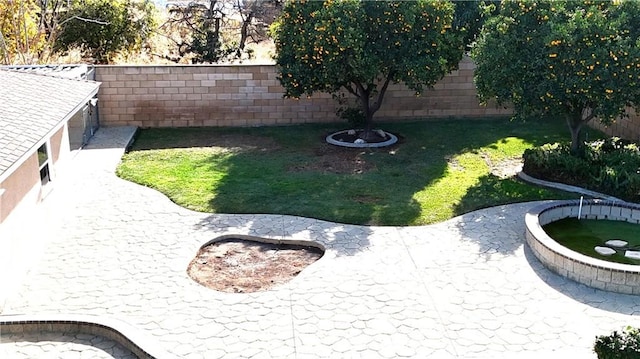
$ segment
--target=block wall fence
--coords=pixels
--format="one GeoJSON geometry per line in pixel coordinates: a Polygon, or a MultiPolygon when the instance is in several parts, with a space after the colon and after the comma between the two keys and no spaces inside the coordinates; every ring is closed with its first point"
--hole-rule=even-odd
{"type": "MultiPolygon", "coordinates": [[[[336,102],[327,94],[316,94],[309,98],[293,99],[282,98],[284,91],[276,78],[276,65],[138,65],[134,66],[96,66],[96,80],[102,82],[99,97],[100,123],[106,126],[132,125],[142,127],[238,126],[253,126],[332,122],[344,122],[336,116],[336,102]]],[[[494,105],[480,106],[472,79],[475,65],[468,56],[459,63],[459,69],[446,76],[431,89],[425,91],[419,97],[402,85],[390,85],[381,108],[375,115],[377,121],[390,121],[414,119],[461,118],[479,118],[491,116],[507,116],[513,114],[511,109],[499,108],[494,105]]],[[[590,125],[608,134],[640,141],[640,115],[633,112],[629,119],[621,119],[607,128],[595,120],[590,125]]]]}
{"type": "Polygon", "coordinates": [[[616,136],[627,139],[640,142],[640,114],[630,108],[630,116],[627,118],[617,120],[612,124],[608,126],[603,125],[597,121],[592,121],[591,125],[592,127],[602,131],[610,136],[616,136]]]}
{"type": "MultiPolygon", "coordinates": [[[[234,126],[256,126],[345,121],[336,117],[336,104],[329,94],[314,94],[311,98],[291,99],[282,98],[284,91],[276,78],[276,67],[272,65],[171,65],[167,66],[96,66],[96,80],[102,82],[99,97],[100,123],[107,126],[132,125],[142,127],[234,126]]],[[[479,105],[473,81],[474,63],[468,58],[464,58],[456,70],[437,83],[434,88],[426,91],[420,96],[401,85],[390,86],[381,108],[376,114],[376,120],[389,121],[422,118],[470,117],[481,117],[511,114],[511,110],[489,105],[485,107],[479,105]]]]}

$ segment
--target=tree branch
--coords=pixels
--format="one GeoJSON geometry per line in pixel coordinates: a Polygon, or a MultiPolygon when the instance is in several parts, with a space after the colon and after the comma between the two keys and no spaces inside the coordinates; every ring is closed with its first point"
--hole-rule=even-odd
{"type": "Polygon", "coordinates": [[[344,85],[346,86],[343,86],[348,92],[359,98],[359,94],[358,94],[356,89],[352,88],[349,84],[349,86],[344,85]]]}
{"type": "Polygon", "coordinates": [[[592,107],[587,105],[582,110],[581,117],[583,122],[586,123],[588,122],[595,117],[592,107]]]}
{"type": "Polygon", "coordinates": [[[95,23],[101,25],[109,25],[110,23],[111,22],[107,22],[93,19],[89,19],[78,16],[73,16],[61,22],[60,25],[61,26],[65,24],[67,22],[75,19],[86,22],[95,23]]]}
{"type": "Polygon", "coordinates": [[[372,106],[372,110],[373,112],[377,111],[380,107],[382,103],[382,101],[390,83],[393,76],[393,72],[389,72],[385,81],[380,91],[379,92],[376,100],[372,106]]]}
{"type": "Polygon", "coordinates": [[[358,81],[353,82],[356,86],[357,92],[360,94],[356,94],[357,98],[359,98],[361,101],[366,100],[368,105],[369,100],[369,96],[371,92],[370,88],[365,88],[363,84],[358,81]]]}

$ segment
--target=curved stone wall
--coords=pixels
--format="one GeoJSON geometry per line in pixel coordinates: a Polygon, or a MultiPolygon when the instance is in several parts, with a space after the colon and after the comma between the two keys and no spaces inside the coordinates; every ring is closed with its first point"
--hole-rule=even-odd
{"type": "Polygon", "coordinates": [[[123,322],[110,318],[80,315],[47,314],[49,315],[0,315],[0,332],[7,335],[12,334],[45,333],[86,334],[100,336],[118,343],[137,357],[142,359],[175,358],[160,347],[158,343],[151,337],[123,322]]]}
{"type": "MultiPolygon", "coordinates": [[[[630,294],[640,294],[640,266],[610,262],[590,257],[571,250],[563,246],[547,235],[542,226],[561,219],[578,216],[580,200],[556,201],[551,203],[536,206],[525,215],[526,233],[526,241],[536,257],[549,269],[556,273],[591,287],[614,292],[630,294]]],[[[581,218],[588,219],[601,219],[623,221],[640,224],[640,205],[620,201],[588,200],[583,202],[581,218]]]]}

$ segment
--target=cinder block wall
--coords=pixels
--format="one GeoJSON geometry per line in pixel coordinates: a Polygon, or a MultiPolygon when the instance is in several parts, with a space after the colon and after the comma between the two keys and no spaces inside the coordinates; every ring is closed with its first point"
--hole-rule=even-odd
{"type": "Polygon", "coordinates": [[[610,136],[616,136],[635,141],[640,141],[640,115],[632,109],[629,109],[630,114],[629,118],[621,119],[616,120],[613,124],[606,126],[597,121],[593,121],[589,124],[595,128],[600,130],[610,136]]]}
{"type": "MultiPolygon", "coordinates": [[[[276,67],[272,65],[191,65],[187,66],[97,66],[95,79],[103,83],[99,93],[100,124],[108,126],[129,125],[144,127],[227,126],[251,126],[344,121],[335,116],[336,104],[329,94],[315,94],[311,98],[293,99],[283,99],[284,92],[277,79],[276,67]]],[[[388,121],[421,118],[466,117],[479,117],[511,114],[511,110],[490,106],[484,107],[479,105],[472,79],[474,65],[468,57],[460,63],[459,69],[447,76],[431,90],[426,91],[420,96],[400,85],[390,86],[381,109],[376,114],[376,119],[388,121]]]]}

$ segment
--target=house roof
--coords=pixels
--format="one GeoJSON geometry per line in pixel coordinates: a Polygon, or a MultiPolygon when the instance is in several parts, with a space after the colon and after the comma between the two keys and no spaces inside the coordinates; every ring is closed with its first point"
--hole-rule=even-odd
{"type": "Polygon", "coordinates": [[[14,70],[16,71],[33,73],[43,75],[51,75],[57,77],[68,78],[72,79],[93,80],[93,78],[87,78],[90,71],[89,65],[84,64],[63,64],[59,65],[12,65],[0,67],[0,69],[14,70]]]}
{"type": "Polygon", "coordinates": [[[97,93],[100,83],[96,82],[75,80],[22,72],[9,71],[0,69],[0,182],[7,176],[29,156],[36,151],[50,133],[56,130],[93,96],[97,93]]]}

